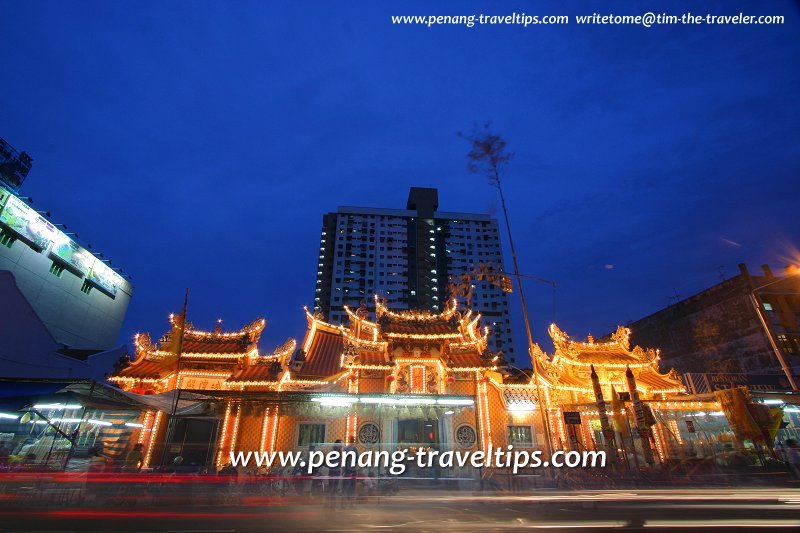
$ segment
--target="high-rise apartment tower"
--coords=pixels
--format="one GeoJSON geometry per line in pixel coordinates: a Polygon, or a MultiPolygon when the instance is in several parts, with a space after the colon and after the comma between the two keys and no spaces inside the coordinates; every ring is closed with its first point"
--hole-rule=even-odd
{"type": "Polygon", "coordinates": [[[471,307],[482,314],[484,323],[492,329],[488,348],[503,351],[508,362],[515,360],[508,295],[498,283],[476,274],[481,265],[498,273],[503,271],[503,261],[497,220],[487,215],[439,211],[437,189],[411,187],[406,209],[344,207],[323,216],[314,303],[314,310],[322,313],[329,322],[336,324],[346,322],[347,316],[344,306],[355,309],[363,305],[374,311],[373,294],[386,299],[390,307],[436,311],[442,310],[448,298],[450,283],[462,281],[465,274],[471,274],[471,307]]]}

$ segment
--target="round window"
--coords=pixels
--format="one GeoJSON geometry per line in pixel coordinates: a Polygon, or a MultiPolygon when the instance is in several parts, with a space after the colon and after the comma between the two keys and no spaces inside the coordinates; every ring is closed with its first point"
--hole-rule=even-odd
{"type": "Polygon", "coordinates": [[[472,448],[475,444],[477,440],[476,430],[469,424],[460,425],[456,430],[455,439],[458,445],[463,448],[472,448]]]}
{"type": "Polygon", "coordinates": [[[369,445],[377,444],[379,442],[380,434],[380,430],[376,424],[369,422],[360,426],[358,433],[358,441],[360,444],[369,445]]]}

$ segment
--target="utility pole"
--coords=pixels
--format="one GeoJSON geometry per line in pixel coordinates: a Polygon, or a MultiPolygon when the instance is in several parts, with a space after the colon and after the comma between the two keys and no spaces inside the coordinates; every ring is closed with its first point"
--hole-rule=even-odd
{"type": "Polygon", "coordinates": [[[514,275],[516,279],[519,291],[527,337],[529,353],[532,363],[534,387],[546,437],[548,456],[552,456],[552,446],[550,428],[539,385],[537,363],[534,353],[534,345],[522,282],[522,277],[519,267],[499,172],[499,166],[509,160],[512,154],[505,152],[506,141],[498,135],[488,131],[489,125],[487,122],[482,133],[478,131],[471,135],[458,134],[471,143],[472,148],[468,154],[470,162],[468,167],[471,172],[477,172],[480,166],[484,167],[491,184],[498,188],[507,231],[514,269],[514,275]]]}
{"type": "Polygon", "coordinates": [[[538,377],[537,362],[534,355],[533,342],[532,335],[519,266],[513,241],[511,229],[498,169],[494,165],[494,182],[499,192],[507,230],[512,257],[514,271],[514,275],[517,281],[518,290],[522,307],[530,358],[531,356],[533,379],[541,417],[546,437],[548,456],[552,456],[552,451],[551,434],[542,396],[540,390],[538,377]]]}
{"type": "Polygon", "coordinates": [[[169,420],[164,442],[164,448],[161,454],[160,467],[163,468],[166,454],[166,447],[169,443],[174,429],[175,419],[180,397],[180,381],[181,361],[183,346],[184,334],[186,329],[189,288],[186,288],[185,297],[182,311],[180,316],[179,331],[176,354],[177,354],[176,375],[175,387],[169,420]]]}

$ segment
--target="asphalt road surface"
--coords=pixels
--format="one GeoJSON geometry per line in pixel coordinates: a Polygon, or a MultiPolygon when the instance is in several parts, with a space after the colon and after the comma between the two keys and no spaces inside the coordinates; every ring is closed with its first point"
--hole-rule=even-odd
{"type": "Polygon", "coordinates": [[[0,531],[128,531],[209,532],[260,531],[485,531],[547,529],[576,530],[640,529],[650,531],[677,529],[779,529],[800,531],[800,489],[708,489],[642,490],[574,492],[544,491],[531,495],[487,495],[418,490],[356,503],[352,508],[328,508],[323,501],[307,502],[295,497],[255,498],[227,505],[203,505],[199,502],[182,504],[124,503],[112,506],[59,506],[0,507],[0,531]]]}

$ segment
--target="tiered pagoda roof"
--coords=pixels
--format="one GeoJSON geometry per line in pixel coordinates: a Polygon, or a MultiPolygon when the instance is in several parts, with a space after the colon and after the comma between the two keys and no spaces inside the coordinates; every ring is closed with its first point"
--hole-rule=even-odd
{"type": "Polygon", "coordinates": [[[113,375],[108,379],[121,383],[133,383],[142,385],[159,383],[166,385],[170,378],[175,376],[179,368],[181,372],[213,372],[222,373],[231,370],[243,359],[258,360],[259,356],[257,344],[265,325],[264,319],[258,319],[238,331],[224,332],[218,327],[213,331],[196,330],[191,323],[186,323],[182,346],[179,348],[180,328],[180,321],[170,316],[171,329],[157,343],[153,343],[148,333],[137,334],[134,339],[136,357],[132,363],[113,375]],[[177,356],[180,349],[180,364],[177,356]]]}
{"type": "Polygon", "coordinates": [[[296,340],[292,338],[288,338],[281,346],[276,347],[270,355],[263,355],[256,358],[251,357],[246,359],[240,360],[234,372],[226,379],[226,383],[233,386],[251,383],[267,383],[272,382],[277,384],[281,376],[283,370],[290,357],[294,354],[297,344],[296,340]]]}
{"type": "Polygon", "coordinates": [[[299,370],[293,375],[299,379],[327,379],[343,372],[342,361],[342,355],[345,348],[341,328],[323,321],[319,318],[306,313],[309,321],[309,327],[300,349],[293,359],[293,363],[298,364],[299,370]]]}
{"type": "Polygon", "coordinates": [[[575,341],[553,323],[549,331],[555,347],[555,353],[548,369],[559,387],[584,392],[592,392],[592,385],[589,376],[592,366],[597,372],[602,385],[612,385],[625,388],[624,373],[629,367],[634,373],[638,389],[651,394],[676,393],[686,391],[677,373],[673,369],[664,375],[659,369],[659,351],[652,349],[645,350],[638,346],[630,348],[630,329],[620,326],[607,342],[596,342],[591,336],[585,341],[575,341]]]}
{"type": "MultiPolygon", "coordinates": [[[[306,311],[308,328],[301,345],[291,338],[268,355],[260,355],[257,345],[266,322],[261,318],[235,332],[200,331],[187,322],[178,361],[180,323],[171,317],[172,329],[154,344],[147,333],[135,337],[136,358],[133,363],[113,375],[110,379],[132,387],[158,390],[183,385],[182,379],[188,376],[215,379],[221,388],[265,387],[277,390],[333,385],[354,369],[397,371],[400,364],[435,363],[450,372],[494,371],[502,364],[498,356],[486,350],[489,329],[480,327],[480,314],[459,311],[454,300],[440,313],[409,310],[391,311],[376,297],[375,320],[370,320],[366,309],[351,310],[345,306],[351,320],[347,326],[332,325],[306,311]]],[[[684,392],[684,387],[674,370],[662,375],[658,368],[659,352],[630,346],[628,329],[620,327],[607,342],[596,342],[591,336],[585,341],[575,341],[554,324],[549,329],[556,351],[551,359],[538,346],[534,346],[533,360],[540,386],[583,393],[591,393],[590,367],[595,366],[602,385],[614,385],[624,389],[624,372],[628,367],[634,371],[638,387],[651,394],[684,392]]],[[[513,389],[532,385],[532,381],[517,375],[507,377],[502,384],[513,389]]],[[[516,389],[513,394],[527,394],[516,389]]]]}
{"type": "Polygon", "coordinates": [[[345,308],[350,318],[349,327],[343,329],[345,352],[348,356],[348,366],[392,367],[399,350],[401,357],[413,357],[417,359],[437,359],[452,370],[465,369],[488,368],[495,366],[496,359],[486,351],[489,330],[480,328],[480,314],[473,314],[471,310],[460,313],[455,300],[449,302],[445,310],[439,313],[412,310],[392,311],[376,296],[375,303],[376,322],[369,321],[364,308],[355,311],[345,308]]]}

